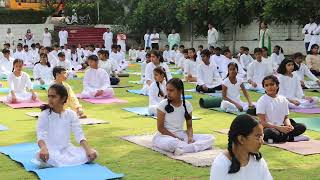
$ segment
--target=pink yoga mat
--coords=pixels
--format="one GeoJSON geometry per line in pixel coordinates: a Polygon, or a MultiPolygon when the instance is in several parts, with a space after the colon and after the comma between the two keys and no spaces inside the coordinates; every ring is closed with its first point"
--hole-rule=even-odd
{"type": "Polygon", "coordinates": [[[104,104],[119,103],[127,103],[128,101],[115,98],[109,98],[107,99],[81,99],[84,101],[94,104],[104,104]]]}
{"type": "Polygon", "coordinates": [[[14,109],[23,108],[34,108],[39,107],[45,103],[41,101],[36,101],[38,102],[26,103],[17,103],[13,104],[9,103],[5,103],[5,104],[14,109]]]}
{"type": "Polygon", "coordinates": [[[304,155],[320,154],[320,141],[316,140],[311,140],[307,141],[291,142],[288,142],[280,144],[267,144],[270,146],[280,148],[297,154],[304,155]]]}
{"type": "Polygon", "coordinates": [[[308,114],[320,114],[320,108],[312,108],[310,109],[289,109],[293,112],[301,113],[308,114]]]}

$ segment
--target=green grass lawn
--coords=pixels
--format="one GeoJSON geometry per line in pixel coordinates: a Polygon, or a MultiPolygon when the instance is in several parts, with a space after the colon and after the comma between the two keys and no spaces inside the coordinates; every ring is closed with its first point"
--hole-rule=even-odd
{"type": "MultiPolygon", "coordinates": [[[[210,168],[198,168],[182,162],[174,160],[153,151],[119,139],[120,136],[131,135],[136,135],[156,132],[156,120],[150,118],[138,116],[120,109],[124,107],[147,106],[148,102],[148,97],[127,93],[125,89],[115,89],[116,97],[130,101],[125,104],[97,105],[89,104],[81,101],[87,114],[92,117],[110,121],[110,124],[105,124],[90,126],[83,126],[86,137],[92,147],[97,149],[100,156],[96,163],[106,166],[115,172],[125,174],[125,179],[153,180],[162,179],[209,179],[210,168]]],[[[268,164],[273,177],[279,180],[312,180],[320,179],[320,155],[303,156],[291,153],[280,149],[263,146],[261,151],[268,164]]],[[[11,129],[0,132],[0,146],[26,142],[36,142],[36,120],[25,115],[26,112],[36,111],[38,109],[25,109],[13,110],[0,103],[0,124],[4,124],[11,129]]],[[[215,135],[216,139],[215,146],[225,149],[227,144],[227,136],[215,133],[212,131],[227,128],[229,128],[231,121],[236,117],[233,115],[211,111],[199,107],[198,101],[201,95],[192,93],[193,99],[189,101],[193,104],[194,109],[193,114],[203,119],[193,122],[194,133],[210,133],[215,135]]],[[[26,172],[21,165],[11,160],[6,155],[0,155],[0,179],[10,180],[13,179],[37,179],[37,176],[32,173],[26,172]]],[[[69,80],[76,93],[80,92],[82,88],[82,84],[81,80],[69,80]]],[[[136,76],[130,75],[130,78],[121,78],[121,84],[127,84],[127,80],[139,80],[141,76],[136,76]]],[[[320,133],[308,131],[305,133],[314,139],[320,139],[320,133]]],[[[316,116],[320,117],[320,115],[304,115],[296,113],[292,113],[289,117],[299,117],[316,116]]],[[[38,91],[41,99],[46,100],[46,91],[38,91]]],[[[255,101],[259,98],[260,94],[250,92],[251,97],[255,101]]],[[[139,66],[129,68],[137,71],[141,71],[139,66]]],[[[319,94],[306,92],[307,95],[319,96],[319,94]]],[[[139,89],[142,85],[134,85],[133,89],[139,89]]],[[[185,88],[192,88],[193,85],[188,84],[185,88]]]]}

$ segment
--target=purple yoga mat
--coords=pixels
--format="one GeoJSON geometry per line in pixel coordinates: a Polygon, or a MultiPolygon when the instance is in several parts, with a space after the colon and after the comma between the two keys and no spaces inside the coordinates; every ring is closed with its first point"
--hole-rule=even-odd
{"type": "Polygon", "coordinates": [[[301,113],[308,114],[320,114],[320,108],[312,108],[310,109],[289,109],[293,112],[301,113]]]}
{"type": "Polygon", "coordinates": [[[128,101],[115,98],[109,98],[107,99],[81,99],[84,101],[94,104],[104,104],[119,103],[127,103],[128,101]]]}

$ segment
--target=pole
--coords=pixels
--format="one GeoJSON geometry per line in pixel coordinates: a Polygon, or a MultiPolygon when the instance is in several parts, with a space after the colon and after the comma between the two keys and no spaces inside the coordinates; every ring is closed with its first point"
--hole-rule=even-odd
{"type": "Polygon", "coordinates": [[[193,48],[194,43],[193,34],[193,20],[191,20],[191,26],[190,24],[191,32],[191,47],[193,48]]]}
{"type": "Polygon", "coordinates": [[[97,2],[97,23],[100,23],[100,13],[99,4],[99,0],[97,2]]]}

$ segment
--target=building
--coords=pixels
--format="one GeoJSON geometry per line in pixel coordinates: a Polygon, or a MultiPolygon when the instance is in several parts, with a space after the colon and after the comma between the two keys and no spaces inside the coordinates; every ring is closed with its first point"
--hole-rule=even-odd
{"type": "MultiPolygon", "coordinates": [[[[0,7],[3,7],[14,10],[26,10],[28,9],[39,10],[47,5],[47,3],[51,0],[0,0],[0,7]]],[[[53,0],[55,1],[57,5],[63,4],[63,0],[53,0]]]]}

